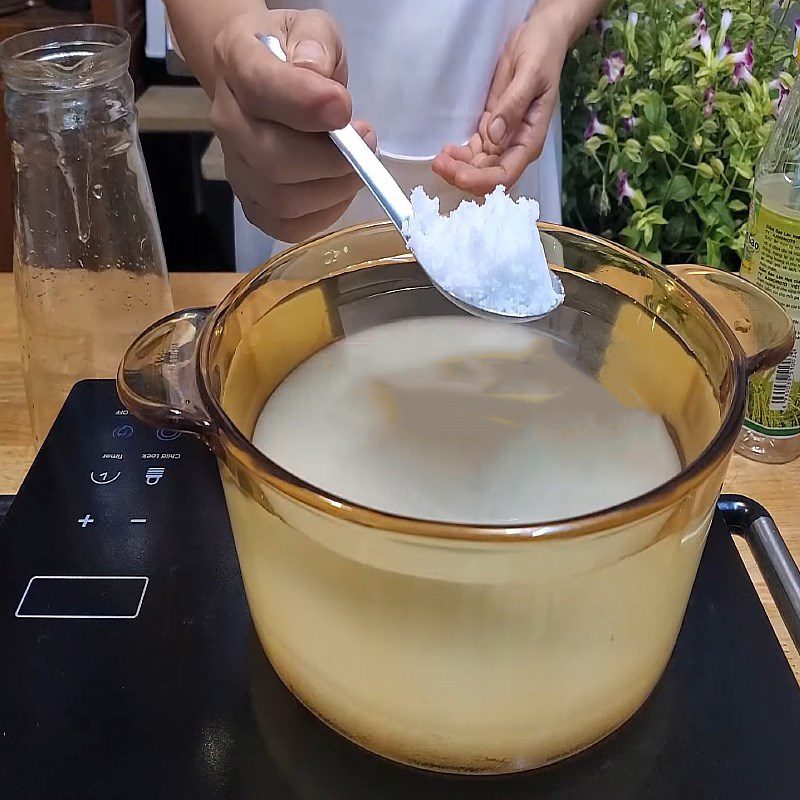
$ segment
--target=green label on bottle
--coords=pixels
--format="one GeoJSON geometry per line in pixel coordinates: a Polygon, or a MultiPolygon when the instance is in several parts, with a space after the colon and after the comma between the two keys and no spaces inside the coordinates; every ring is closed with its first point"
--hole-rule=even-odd
{"type": "Polygon", "coordinates": [[[765,205],[760,194],[756,192],[751,208],[741,270],[741,275],[767,292],[785,308],[795,323],[795,345],[791,354],[776,368],[750,378],[745,426],[772,437],[786,437],[800,434],[800,360],[797,355],[800,344],[800,218],[778,213],[765,205]]]}

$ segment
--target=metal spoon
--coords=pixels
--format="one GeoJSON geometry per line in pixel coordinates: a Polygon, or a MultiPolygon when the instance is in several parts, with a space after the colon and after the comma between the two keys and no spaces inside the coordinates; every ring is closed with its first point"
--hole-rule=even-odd
{"type": "MultiPolygon", "coordinates": [[[[413,214],[411,202],[394,178],[353,127],[349,124],[343,128],[329,132],[329,136],[373,195],[403,237],[408,248],[408,241],[403,232],[403,225],[413,214]]],[[[553,307],[541,315],[529,316],[519,316],[477,306],[447,290],[435,280],[422,262],[417,259],[436,288],[449,300],[464,311],[485,319],[519,322],[531,322],[542,318],[557,308],[563,300],[563,289],[559,278],[550,270],[550,277],[559,299],[553,307]]],[[[270,35],[257,35],[258,39],[278,58],[286,64],[287,58],[279,39],[270,35]]]]}

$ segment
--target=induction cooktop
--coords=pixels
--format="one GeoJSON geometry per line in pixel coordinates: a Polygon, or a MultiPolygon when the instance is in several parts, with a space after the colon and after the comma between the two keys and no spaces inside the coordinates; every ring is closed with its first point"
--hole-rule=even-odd
{"type": "MultiPolygon", "coordinates": [[[[800,798],[800,690],[735,547],[722,513],[714,521],[677,645],[664,677],[642,709],[616,733],[582,754],[542,770],[507,777],[475,778],[427,773],[387,762],[342,739],[298,704],[271,669],[252,630],[215,461],[199,440],[172,430],[147,428],[121,406],[112,381],[89,381],[76,385],[0,527],[0,798],[37,799],[218,798],[598,798],[663,800],[678,798],[800,798]]],[[[729,511],[745,502],[728,497],[722,507],[729,511]]]]}

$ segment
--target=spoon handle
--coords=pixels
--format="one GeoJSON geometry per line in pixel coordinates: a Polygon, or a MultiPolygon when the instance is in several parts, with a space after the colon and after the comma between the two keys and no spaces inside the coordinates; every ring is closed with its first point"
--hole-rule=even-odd
{"type": "MultiPolygon", "coordinates": [[[[349,124],[343,128],[329,132],[330,137],[361,179],[370,190],[387,215],[398,229],[402,232],[403,223],[412,215],[412,209],[410,201],[395,179],[352,126],[349,124]]],[[[259,39],[277,58],[286,63],[287,59],[280,42],[275,36],[259,35],[259,39]]]]}

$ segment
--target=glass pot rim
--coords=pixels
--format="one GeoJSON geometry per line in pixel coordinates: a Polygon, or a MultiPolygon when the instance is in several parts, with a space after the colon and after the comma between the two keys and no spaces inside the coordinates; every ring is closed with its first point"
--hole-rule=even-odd
{"type": "MultiPolygon", "coordinates": [[[[387,513],[341,498],[290,473],[258,450],[227,415],[211,383],[219,368],[213,360],[214,346],[229,322],[234,325],[242,302],[301,254],[333,249],[350,237],[388,236],[397,246],[331,270],[330,274],[342,274],[355,269],[413,261],[391,223],[378,221],[354,226],[290,247],[242,279],[216,307],[184,309],[157,322],[141,334],[126,353],[118,373],[118,394],[130,411],[151,424],[177,428],[198,435],[229,470],[244,492],[259,482],[306,509],[358,526],[418,538],[420,542],[514,542],[565,539],[620,528],[673,507],[693,491],[718,480],[721,487],[720,467],[726,463],[743,420],[748,377],[756,371],[777,365],[790,353],[795,339],[794,325],[784,310],[768,295],[740,277],[715,269],[696,265],[661,266],[624,247],[594,235],[557,225],[541,223],[540,230],[577,251],[604,253],[634,274],[655,275],[663,287],[673,286],[689,299],[716,341],[724,369],[726,411],[705,449],[668,481],[623,503],[580,516],[527,524],[499,525],[448,523],[387,513]]],[[[590,283],[597,282],[590,274],[557,265],[556,270],[581,276],[590,283]]],[[[673,321],[680,331],[680,317],[673,321]]]]}
{"type": "Polygon", "coordinates": [[[437,540],[496,541],[517,541],[575,537],[603,530],[611,530],[662,511],[711,476],[731,451],[743,419],[748,375],[752,370],[737,338],[727,323],[700,294],[665,267],[651,262],[637,253],[600,237],[558,225],[541,223],[541,230],[551,233],[565,232],[596,243],[651,270],[660,271],[677,282],[695,298],[710,317],[727,347],[731,362],[732,390],[727,412],[713,438],[702,452],[671,479],[647,492],[611,507],[583,515],[538,523],[513,525],[473,525],[433,521],[382,512],[339,497],[305,481],[282,468],[257,449],[229,418],[208,383],[207,376],[211,374],[211,344],[214,331],[225,324],[227,316],[247,294],[255,290],[273,272],[301,251],[358,231],[390,226],[389,222],[375,222],[353,226],[289,248],[249,274],[213,309],[200,334],[196,364],[197,387],[201,402],[209,417],[204,427],[205,435],[219,455],[220,449],[245,469],[261,477],[274,488],[305,506],[361,526],[437,540]]]}
{"type": "Polygon", "coordinates": [[[7,87],[13,91],[31,93],[47,91],[64,93],[88,89],[111,82],[127,72],[130,57],[131,37],[127,31],[117,26],[91,23],[79,23],[37,29],[16,34],[0,42],[0,72],[7,87]]]}

